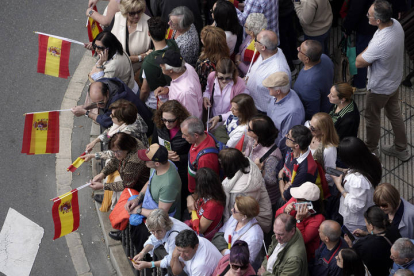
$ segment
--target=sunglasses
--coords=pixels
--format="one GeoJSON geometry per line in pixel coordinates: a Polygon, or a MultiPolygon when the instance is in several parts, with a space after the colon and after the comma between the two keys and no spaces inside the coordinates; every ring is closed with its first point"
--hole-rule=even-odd
{"type": "Polygon", "coordinates": [[[94,43],[93,42],[92,46],[94,50],[98,49],[99,50],[104,51],[106,48],[102,46],[98,46],[94,43]]]}
{"type": "Polygon", "coordinates": [[[296,143],[296,141],[291,138],[288,137],[288,134],[285,135],[286,139],[287,139],[294,143],[296,143]]]}
{"type": "Polygon", "coordinates": [[[168,119],[162,118],[161,120],[165,123],[169,122],[167,123],[173,123],[177,121],[177,118],[173,119],[168,119]]]}
{"type": "Polygon", "coordinates": [[[129,17],[130,16],[133,16],[141,14],[143,10],[142,9],[134,12],[128,12],[129,17]]]}
{"type": "Polygon", "coordinates": [[[230,265],[232,269],[237,271],[237,270],[241,269],[239,270],[244,270],[248,268],[248,263],[247,265],[239,266],[241,265],[230,264],[230,265]]]}
{"type": "Polygon", "coordinates": [[[315,132],[317,130],[314,126],[310,125],[309,126],[310,130],[313,132],[315,132]]]}
{"type": "Polygon", "coordinates": [[[223,80],[227,81],[231,81],[233,79],[230,77],[225,77],[227,78],[222,77],[218,77],[216,78],[220,81],[225,81],[223,80]]]}
{"type": "Polygon", "coordinates": [[[388,208],[389,205],[386,203],[382,203],[384,204],[379,204],[379,207],[386,208],[388,208]]]}

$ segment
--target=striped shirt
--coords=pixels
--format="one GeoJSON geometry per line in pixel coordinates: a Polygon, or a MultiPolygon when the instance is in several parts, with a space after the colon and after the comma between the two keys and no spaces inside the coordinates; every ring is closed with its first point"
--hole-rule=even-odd
{"type": "Polygon", "coordinates": [[[332,118],[334,125],[338,119],[339,118],[343,117],[346,114],[353,111],[354,110],[354,106],[353,101],[352,99],[351,102],[344,108],[337,113],[335,113],[336,108],[337,110],[337,105],[334,105],[334,107],[330,113],[329,114],[332,118]]]}

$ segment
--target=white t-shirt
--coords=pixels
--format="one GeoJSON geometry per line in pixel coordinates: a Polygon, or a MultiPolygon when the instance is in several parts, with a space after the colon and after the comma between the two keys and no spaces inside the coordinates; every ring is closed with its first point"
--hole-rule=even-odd
{"type": "MultiPolygon", "coordinates": [[[[150,91],[150,93],[145,103],[147,106],[153,109],[157,109],[157,100],[155,96],[154,91],[150,91]]],[[[142,71],[142,78],[145,79],[146,79],[145,71],[143,69],[142,71]]]]}
{"type": "Polygon", "coordinates": [[[199,245],[195,254],[191,260],[185,262],[180,256],[179,260],[185,264],[184,268],[184,272],[189,276],[199,276],[212,275],[220,260],[223,256],[218,250],[211,242],[206,239],[202,237],[198,237],[199,241],[199,245]]]}
{"type": "Polygon", "coordinates": [[[278,243],[276,247],[272,253],[269,257],[266,270],[271,273],[273,272],[273,267],[276,261],[277,261],[278,255],[285,247],[288,244],[286,243],[282,244],[278,243]]]}
{"type": "Polygon", "coordinates": [[[382,30],[378,29],[370,42],[366,51],[362,54],[362,58],[366,61],[371,64],[368,68],[368,83],[367,88],[371,90],[372,93],[389,95],[396,91],[400,84],[403,76],[404,41],[404,32],[400,23],[396,20],[392,18],[393,24],[389,27],[383,28],[382,30]]]}

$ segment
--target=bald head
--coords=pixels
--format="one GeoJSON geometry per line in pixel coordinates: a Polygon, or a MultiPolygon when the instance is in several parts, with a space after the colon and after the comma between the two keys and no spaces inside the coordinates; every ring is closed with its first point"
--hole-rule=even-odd
{"type": "Polygon", "coordinates": [[[336,243],[340,238],[341,234],[341,227],[339,223],[335,221],[331,220],[325,220],[320,226],[320,232],[329,239],[329,243],[330,242],[336,243]]]}
{"type": "Polygon", "coordinates": [[[99,108],[100,107],[105,106],[106,102],[108,101],[109,95],[108,86],[101,82],[93,82],[89,87],[89,96],[92,102],[97,104],[99,108]]]}
{"type": "Polygon", "coordinates": [[[258,41],[267,48],[267,50],[271,51],[275,51],[277,48],[278,42],[278,38],[276,33],[270,30],[264,30],[260,32],[257,37],[258,41]]]}

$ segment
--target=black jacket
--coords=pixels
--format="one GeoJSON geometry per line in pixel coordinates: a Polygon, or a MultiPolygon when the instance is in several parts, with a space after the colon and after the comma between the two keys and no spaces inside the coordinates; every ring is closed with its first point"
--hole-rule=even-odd
{"type": "Polygon", "coordinates": [[[374,0],[349,0],[348,6],[348,10],[347,15],[344,20],[343,25],[346,34],[349,35],[354,31],[357,33],[364,35],[368,35],[373,36],[373,35],[377,29],[377,27],[368,24],[368,19],[366,15],[371,5],[373,4],[374,0]]]}
{"type": "MultiPolygon", "coordinates": [[[[358,108],[354,100],[353,102],[354,106],[354,110],[351,112],[346,113],[343,117],[338,118],[335,124],[335,127],[338,135],[340,139],[341,140],[346,137],[353,136],[353,137],[357,137],[358,130],[360,122],[360,116],[358,108]]],[[[334,105],[329,114],[333,113],[336,107],[335,105],[334,105]]]]}

